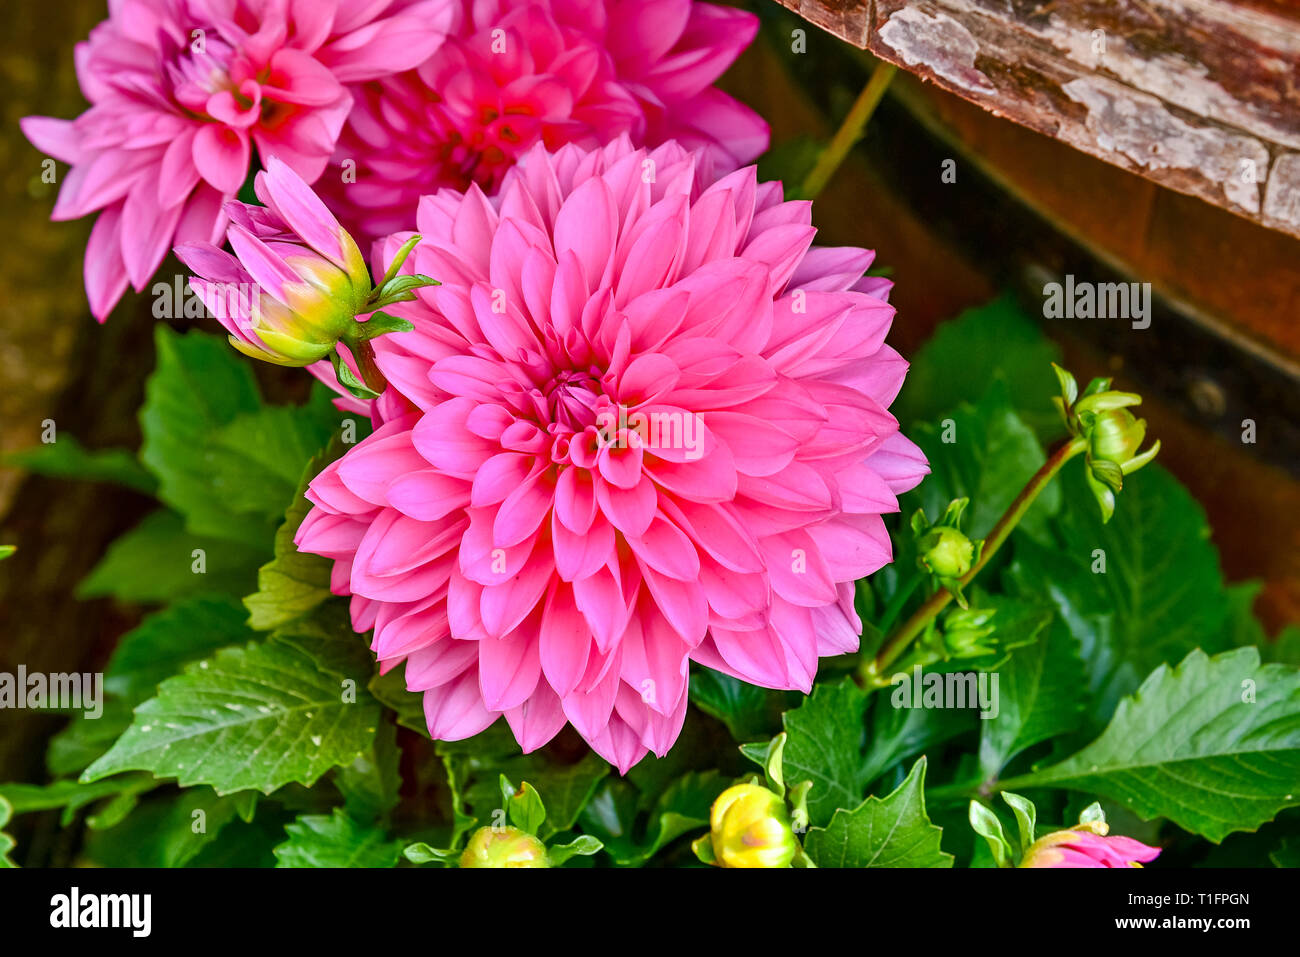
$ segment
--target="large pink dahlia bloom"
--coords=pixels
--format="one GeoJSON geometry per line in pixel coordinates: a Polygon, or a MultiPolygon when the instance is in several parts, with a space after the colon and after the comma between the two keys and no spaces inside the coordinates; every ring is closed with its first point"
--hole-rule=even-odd
{"type": "MultiPolygon", "coordinates": [[[[385,668],[405,660],[407,687],[423,693],[429,730],[436,739],[467,738],[504,715],[525,751],[542,746],[568,721],[604,757],[624,771],[647,753],[665,754],[682,728],[690,660],[770,688],[810,690],[819,657],[853,651],[859,638],[852,583],[890,561],[890,544],[881,518],[928,468],[888,411],[907,365],[883,340],[895,310],[877,295],[858,289],[874,254],[858,248],[813,248],[809,202],[783,202],[780,183],[759,183],[752,166],[704,183],[696,155],[671,142],[647,153],[623,138],[598,151],[532,149],[491,199],[476,187],[424,197],[416,219],[423,240],[403,268],[442,280],[397,308],[417,329],[377,341],[378,362],[392,386],[376,404],[377,430],[313,480],[298,547],[334,559],[333,590],[351,596],[354,627],[374,630],[373,648],[385,668]]],[[[399,233],[382,244],[385,262],[408,236],[399,233]]]]}
{"type": "Polygon", "coordinates": [[[75,49],[79,83],[91,107],[74,121],[27,116],[21,128],[37,148],[73,167],[63,184],[51,218],[65,221],[100,211],[85,253],[85,281],[92,312],[102,322],[130,284],[141,291],[172,244],[186,241],[218,242],[227,228],[221,205],[237,193],[248,174],[252,145],[265,159],[276,155],[310,183],[322,174],[353,100],[346,86],[410,68],[430,56],[457,19],[457,4],[447,0],[109,0],[110,15],[75,49]]]}
{"type": "Polygon", "coordinates": [[[656,145],[670,139],[711,151],[718,169],[730,171],[758,156],[768,146],[768,126],[757,114],[711,85],[747,46],[757,31],[757,19],[747,12],[692,0],[479,0],[466,4],[459,30],[419,69],[362,86],[336,153],[336,162],[354,161],[355,183],[345,183],[342,171],[331,171],[325,182],[331,204],[351,231],[369,239],[411,227],[419,198],[441,187],[467,188],[472,181],[491,193],[516,159],[539,141],[552,151],[569,142],[595,149],[625,132],[639,145],[656,145]]]}

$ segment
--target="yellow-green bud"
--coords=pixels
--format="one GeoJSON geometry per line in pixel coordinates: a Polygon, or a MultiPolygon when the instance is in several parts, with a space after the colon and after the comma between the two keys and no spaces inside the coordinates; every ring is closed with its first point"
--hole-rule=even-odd
{"type": "Polygon", "coordinates": [[[711,838],[715,861],[719,866],[733,868],[782,868],[790,866],[799,848],[783,798],[758,784],[740,784],[727,789],[714,802],[711,813],[711,838]]]}
{"type": "Polygon", "coordinates": [[[923,537],[919,543],[920,559],[925,568],[941,578],[957,579],[966,574],[971,568],[973,557],[973,545],[969,538],[958,529],[946,526],[933,526],[923,537]]]}
{"type": "Polygon", "coordinates": [[[1145,436],[1146,426],[1145,421],[1136,419],[1125,407],[1100,413],[1096,416],[1089,432],[1092,457],[1122,466],[1135,456],[1145,436]]]}
{"type": "Polygon", "coordinates": [[[550,865],[545,845],[534,835],[510,826],[498,827],[481,827],[472,835],[461,857],[460,864],[461,868],[544,868],[550,865]]]}

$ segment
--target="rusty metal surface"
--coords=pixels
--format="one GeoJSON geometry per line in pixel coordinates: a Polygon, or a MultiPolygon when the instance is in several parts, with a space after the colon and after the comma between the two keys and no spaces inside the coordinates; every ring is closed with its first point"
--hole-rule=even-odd
{"type": "Polygon", "coordinates": [[[1219,0],[840,0],[779,0],[812,23],[986,109],[1158,183],[1201,198],[1272,229],[1300,237],[1300,4],[1219,0]]]}

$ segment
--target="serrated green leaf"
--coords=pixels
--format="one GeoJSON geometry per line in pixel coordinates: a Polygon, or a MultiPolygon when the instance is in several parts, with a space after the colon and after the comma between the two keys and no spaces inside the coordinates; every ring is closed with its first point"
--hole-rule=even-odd
{"type": "Polygon", "coordinates": [[[9,853],[15,846],[14,839],[2,830],[8,823],[12,816],[13,808],[4,797],[0,795],[0,868],[14,868],[18,866],[10,857],[9,853]]]}
{"type": "Polygon", "coordinates": [[[309,786],[329,768],[350,763],[371,745],[380,715],[378,703],[364,690],[368,675],[344,675],[321,668],[320,662],[299,647],[277,640],[219,651],[214,657],[192,664],[182,674],[162,682],[157,695],[137,707],[134,722],[118,742],[81,776],[87,783],[124,770],[146,770],[158,777],[176,777],[181,785],[208,784],[222,794],[252,788],[268,793],[293,781],[309,786]],[[345,681],[352,681],[353,704],[345,700],[345,681]]]}
{"type": "Polygon", "coordinates": [[[1226,627],[1229,605],[1203,509],[1167,471],[1154,464],[1128,477],[1114,519],[1104,525],[1084,484],[1082,461],[1068,463],[1060,478],[1068,504],[1054,522],[1062,542],[1048,549],[1016,535],[1014,561],[1007,576],[1016,592],[1033,601],[1051,600],[1077,641],[1087,672],[1091,704],[1086,725],[1093,731],[1103,726],[1121,698],[1135,690],[1142,679],[1160,664],[1177,662],[1195,647],[1212,654],[1230,646],[1226,627]]]}
{"type": "Polygon", "coordinates": [[[112,596],[122,601],[146,603],[166,602],[201,594],[240,596],[247,593],[255,579],[256,569],[269,555],[268,543],[254,545],[196,535],[186,530],[180,516],[168,510],[159,510],[147,516],[134,528],[113,542],[106,554],[77,588],[76,595],[81,598],[112,596]]]}
{"type": "Polygon", "coordinates": [[[1119,801],[1145,819],[1161,816],[1216,843],[1235,830],[1253,830],[1284,808],[1300,804],[1300,668],[1261,663],[1257,649],[1246,647],[1210,657],[1200,650],[1193,651],[1176,667],[1161,665],[1132,696],[1122,701],[1106,730],[1092,743],[1068,759],[1003,783],[1008,788],[1055,787],[1087,792],[1119,801]]]}
{"type": "Polygon", "coordinates": [[[784,753],[784,779],[794,782],[810,779],[814,783],[808,799],[809,818],[815,823],[826,823],[837,808],[856,807],[861,801],[869,780],[865,777],[869,770],[862,757],[866,695],[851,681],[817,685],[803,704],[784,715],[783,722],[788,737],[784,753]]]}
{"type": "Polygon", "coordinates": [[[931,823],[926,813],[923,789],[927,759],[921,757],[914,765],[908,776],[898,788],[883,799],[873,795],[853,810],[837,809],[826,827],[811,827],[804,840],[804,850],[819,867],[859,868],[882,867],[952,867],[954,858],[940,850],[941,829],[931,823]]]}
{"type": "Polygon", "coordinates": [[[258,517],[265,526],[279,523],[298,488],[304,468],[327,443],[336,431],[343,414],[322,405],[317,398],[315,406],[267,406],[250,413],[243,413],[209,435],[205,457],[211,492],[228,513],[258,517]]]}
{"type": "Polygon", "coordinates": [[[980,773],[986,779],[997,776],[1010,760],[1028,748],[1050,738],[1073,731],[1079,725],[1086,700],[1085,672],[1074,637],[1059,618],[1053,617],[1047,628],[1040,630],[1031,644],[1016,649],[999,669],[999,713],[994,717],[980,721],[980,773]]]}
{"type": "Polygon", "coordinates": [[[359,824],[340,809],[335,809],[331,815],[304,815],[285,827],[290,839],[274,849],[278,868],[388,868],[396,866],[402,851],[400,842],[388,840],[383,830],[359,824]]]}

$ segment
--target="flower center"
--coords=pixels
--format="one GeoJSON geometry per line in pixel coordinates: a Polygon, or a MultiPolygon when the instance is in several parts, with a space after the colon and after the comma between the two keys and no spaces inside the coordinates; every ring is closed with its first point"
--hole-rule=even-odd
{"type": "Polygon", "coordinates": [[[568,370],[558,373],[544,388],[550,420],[576,433],[596,423],[598,410],[609,403],[600,384],[598,370],[586,370],[568,370]]]}

